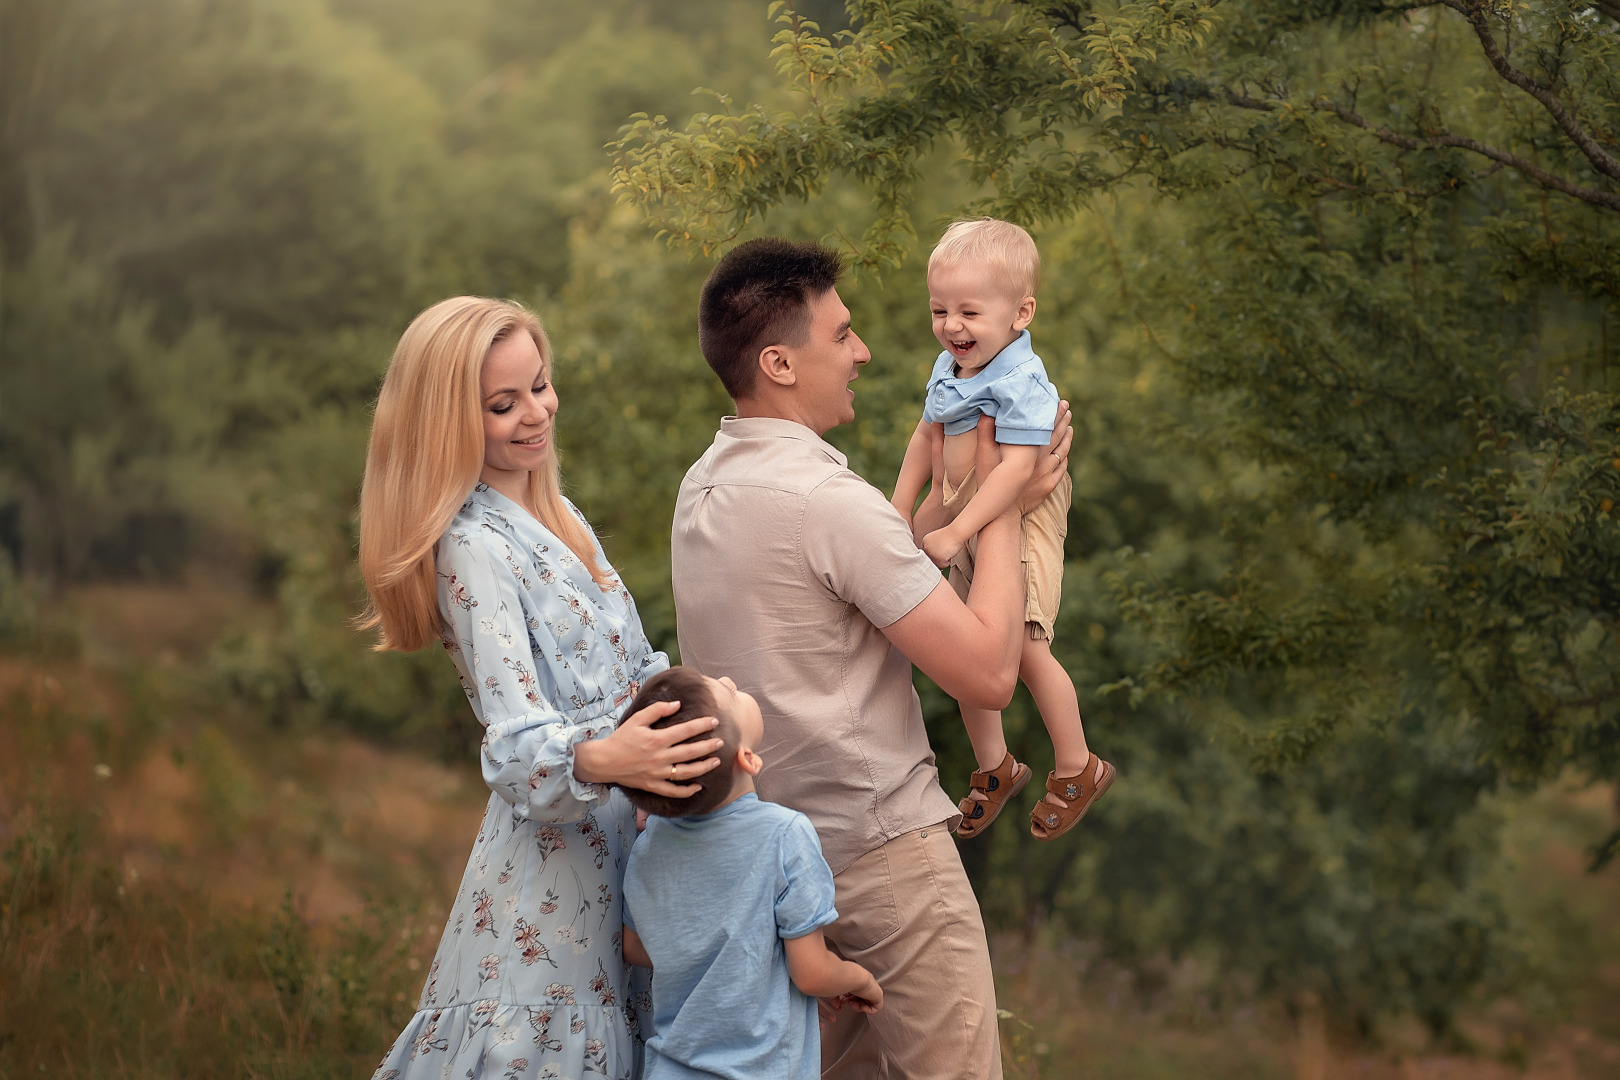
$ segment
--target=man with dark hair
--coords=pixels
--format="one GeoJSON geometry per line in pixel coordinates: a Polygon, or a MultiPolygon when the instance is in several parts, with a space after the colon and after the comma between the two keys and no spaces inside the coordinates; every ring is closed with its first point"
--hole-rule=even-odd
{"type": "Polygon", "coordinates": [[[706,282],[700,297],[700,349],[733,400],[750,395],[757,371],[751,358],[768,342],[787,341],[800,346],[809,328],[805,297],[822,294],[834,287],[843,269],[839,256],[818,246],[795,244],[775,238],[765,238],[740,246],[722,260],[706,282]]]}
{"type": "MultiPolygon", "coordinates": [[[[829,942],[876,975],[886,997],[881,1013],[842,1015],[822,1040],[824,1076],[1000,1077],[1001,1071],[993,985],[982,919],[950,834],[958,809],[940,788],[911,675],[913,662],[957,700],[999,710],[1013,694],[1024,629],[1018,507],[1011,507],[979,533],[978,574],[964,603],[944,580],[885,496],[847,468],[846,459],[820,436],[855,417],[852,384],[870,358],[836,289],[839,259],[819,246],[768,239],[746,242],[719,260],[699,300],[702,351],[736,403],[737,416],[724,418],[713,445],[689,471],[679,493],[672,535],[672,573],[680,646],[685,663],[734,675],[755,690],[764,720],[762,796],[803,812],[814,822],[835,880],[839,919],[826,929],[829,942]]],[[[1021,506],[1037,506],[1066,472],[1069,432],[1066,406],[1021,506]]],[[[989,423],[980,424],[980,476],[1000,460],[989,423]]]]}

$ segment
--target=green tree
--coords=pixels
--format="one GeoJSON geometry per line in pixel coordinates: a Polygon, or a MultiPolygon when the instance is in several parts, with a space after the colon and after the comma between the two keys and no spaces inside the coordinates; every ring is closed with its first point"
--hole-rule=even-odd
{"type": "Polygon", "coordinates": [[[51,582],[96,576],[114,565],[147,577],[175,572],[187,556],[184,506],[234,393],[211,362],[221,342],[217,327],[201,322],[167,345],[153,332],[151,310],[125,300],[108,271],[74,256],[62,234],[40,242],[27,260],[0,273],[0,429],[0,500],[17,508],[24,573],[51,582]]]}
{"type": "Polygon", "coordinates": [[[911,245],[934,176],[953,170],[964,190],[943,212],[996,214],[1039,228],[1051,281],[1079,275],[1093,295],[1064,294],[1092,310],[1062,326],[1090,337],[1082,422],[1117,435],[1133,461],[1098,443],[1071,537],[1112,536],[1135,550],[1071,550],[1070,585],[1097,623],[1059,652],[1113,696],[1092,698],[1087,722],[1123,747],[1128,786],[1099,812],[1105,842],[1088,856],[1039,854],[1025,841],[973,858],[981,873],[1023,870],[989,902],[1003,917],[1047,904],[1127,951],[1205,948],[1279,986],[1323,985],[1369,1015],[1397,999],[1441,1027],[1456,996],[1512,957],[1489,873],[1490,824],[1477,796],[1504,783],[1538,783],[1569,767],[1592,780],[1620,777],[1620,395],[1609,370],[1620,261],[1620,40],[1612,4],[1148,1],[980,4],[909,0],[847,4],[852,28],[831,38],[781,4],[774,56],[799,105],[724,107],[685,123],[637,117],[616,146],[615,186],[671,239],[713,250],[759,227],[766,212],[856,187],[874,209],[852,253],[859,265],[893,274],[911,245]],[[1178,391],[1145,414],[1132,384],[1162,376],[1178,391]],[[1120,430],[1135,418],[1158,438],[1120,430]]]}

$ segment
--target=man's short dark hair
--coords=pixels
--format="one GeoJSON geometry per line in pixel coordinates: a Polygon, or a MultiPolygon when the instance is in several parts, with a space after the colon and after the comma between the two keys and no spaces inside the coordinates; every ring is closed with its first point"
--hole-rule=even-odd
{"type": "Polygon", "coordinates": [[[808,330],[810,301],[835,287],[844,267],[841,256],[815,243],[796,243],[776,238],[761,238],[743,243],[722,257],[705,282],[700,296],[699,325],[701,351],[734,401],[750,394],[757,376],[758,353],[774,344],[801,345],[808,330]]]}
{"type": "Polygon", "coordinates": [[[665,728],[692,719],[711,716],[720,719],[720,725],[712,731],[698,734],[677,745],[719,737],[726,743],[717,753],[721,764],[698,778],[678,781],[683,785],[698,784],[702,789],[688,797],[673,797],[622,785],[621,789],[635,807],[658,817],[679,817],[709,813],[725,801],[732,789],[740,733],[735,723],[720,712],[705,677],[693,668],[676,666],[658,674],[647,681],[622,714],[621,721],[655,702],[680,701],[680,708],[673,714],[654,721],[653,728],[665,728]]]}

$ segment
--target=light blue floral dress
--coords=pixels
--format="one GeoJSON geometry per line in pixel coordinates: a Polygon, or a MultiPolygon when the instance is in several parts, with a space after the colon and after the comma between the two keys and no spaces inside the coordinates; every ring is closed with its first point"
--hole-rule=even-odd
{"type": "Polygon", "coordinates": [[[473,709],[486,729],[480,754],[483,776],[493,792],[415,1015],[379,1065],[375,1078],[480,1077],[626,1080],[640,1073],[641,1017],[652,1018],[645,973],[633,981],[622,959],[621,886],[624,862],[635,836],[633,810],[620,791],[578,781],[573,774],[574,746],[582,740],[606,735],[644,680],[667,667],[667,657],[648,645],[631,596],[616,576],[607,588],[599,587],[566,545],[519,506],[481,483],[473,491],[436,548],[440,606],[447,628],[444,640],[473,709]]]}

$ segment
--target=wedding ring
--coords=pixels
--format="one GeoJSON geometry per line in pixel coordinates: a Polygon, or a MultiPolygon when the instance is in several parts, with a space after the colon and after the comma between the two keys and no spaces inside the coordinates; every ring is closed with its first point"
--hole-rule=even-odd
{"type": "Polygon", "coordinates": [[[677,765],[672,764],[670,769],[669,782],[675,782],[677,765]]]}

